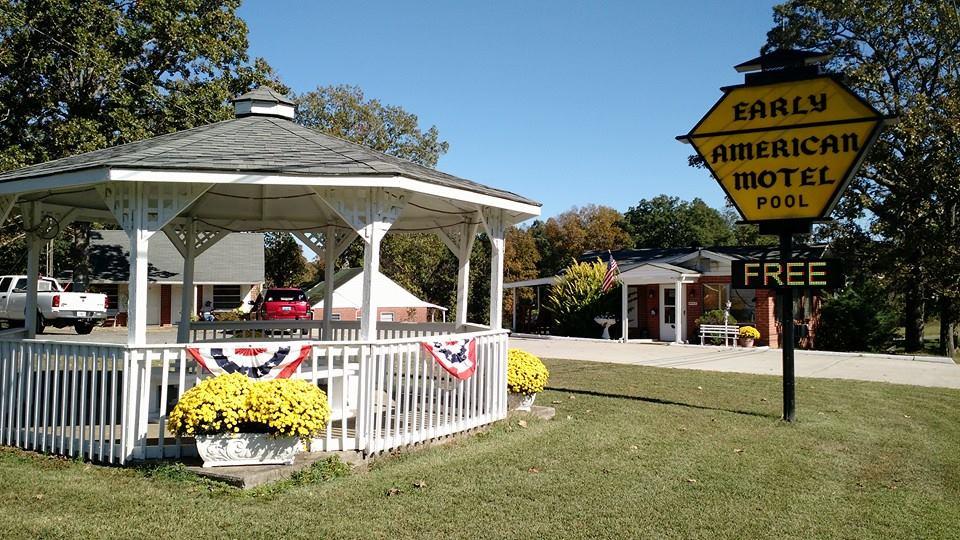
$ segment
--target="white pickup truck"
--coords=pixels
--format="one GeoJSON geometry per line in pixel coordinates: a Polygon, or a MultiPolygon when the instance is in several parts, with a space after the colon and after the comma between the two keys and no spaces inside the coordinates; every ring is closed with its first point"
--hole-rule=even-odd
{"type": "MultiPolygon", "coordinates": [[[[58,282],[51,278],[40,278],[38,285],[38,300],[37,333],[42,333],[45,326],[61,328],[73,326],[78,334],[89,334],[98,323],[107,316],[107,295],[95,293],[64,292],[58,282]]],[[[4,320],[13,325],[21,324],[25,317],[27,276],[0,276],[0,320],[4,320]]]]}

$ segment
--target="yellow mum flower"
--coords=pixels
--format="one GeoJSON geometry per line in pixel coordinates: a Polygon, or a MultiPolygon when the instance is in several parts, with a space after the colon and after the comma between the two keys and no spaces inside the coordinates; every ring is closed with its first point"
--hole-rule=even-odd
{"type": "Polygon", "coordinates": [[[537,356],[519,349],[509,349],[508,354],[507,379],[508,389],[512,392],[523,394],[531,394],[543,391],[549,378],[549,373],[545,365],[537,356]]]}

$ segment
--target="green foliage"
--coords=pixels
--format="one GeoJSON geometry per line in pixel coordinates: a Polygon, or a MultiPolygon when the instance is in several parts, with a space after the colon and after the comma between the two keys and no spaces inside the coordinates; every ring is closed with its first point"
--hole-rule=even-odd
{"type": "Polygon", "coordinates": [[[116,0],[89,2],[54,0],[39,2],[17,0],[5,3],[0,18],[0,170],[58,158],[230,118],[229,99],[258,83],[269,82],[286,91],[263,60],[248,61],[247,25],[235,14],[240,0],[164,2],[131,2],[116,0]]]}
{"type": "MultiPolygon", "coordinates": [[[[701,315],[695,322],[699,325],[723,325],[725,322],[725,311],[718,309],[709,311],[701,315]]],[[[726,319],[726,324],[731,325],[737,325],[737,320],[730,314],[726,319]]]]}
{"type": "Polygon", "coordinates": [[[815,342],[817,349],[839,351],[886,351],[892,344],[898,324],[898,316],[890,304],[889,295],[880,288],[875,281],[867,281],[857,285],[851,285],[836,295],[826,298],[821,307],[820,316],[815,329],[815,342]]]}
{"type": "MultiPolygon", "coordinates": [[[[229,99],[257,84],[268,83],[283,92],[287,91],[265,61],[247,57],[247,25],[235,14],[240,0],[183,1],[173,2],[107,0],[91,2],[60,0],[33,1],[11,0],[0,6],[0,171],[133,141],[232,117],[229,99]]],[[[16,217],[0,233],[0,273],[23,273],[26,249],[16,217]]],[[[71,226],[54,241],[55,273],[75,268],[81,276],[86,265],[84,250],[71,250],[84,226],[71,226]]]]}
{"type": "Polygon", "coordinates": [[[329,458],[315,462],[309,467],[293,474],[291,478],[292,483],[299,486],[319,484],[350,475],[351,469],[349,465],[340,460],[339,456],[331,456],[329,458]]]}
{"type": "Polygon", "coordinates": [[[550,290],[546,304],[552,314],[555,325],[555,333],[566,336],[597,337],[600,328],[594,320],[596,316],[615,312],[617,307],[616,287],[605,293],[601,289],[607,265],[599,259],[594,262],[574,262],[564,270],[550,290]]]}
{"type": "Polygon", "coordinates": [[[899,117],[896,124],[885,127],[846,196],[842,198],[835,216],[847,222],[831,229],[838,239],[847,234],[871,239],[865,259],[848,261],[847,267],[859,266],[862,260],[870,261],[866,272],[887,278],[888,292],[903,295],[906,350],[921,350],[926,298],[933,294],[949,300],[938,305],[943,319],[952,325],[960,314],[955,308],[960,300],[960,265],[956,256],[960,229],[957,219],[960,197],[956,179],[960,174],[960,68],[960,20],[954,0],[863,0],[854,3],[829,0],[786,1],[774,9],[774,26],[769,32],[766,48],[795,47],[821,50],[834,55],[828,67],[842,74],[850,85],[881,112],[899,117]]]}
{"type": "Polygon", "coordinates": [[[630,246],[631,240],[622,213],[610,207],[590,204],[580,207],[574,207],[545,221],[536,221],[530,226],[529,231],[539,251],[540,258],[539,267],[542,275],[557,275],[569,261],[577,259],[588,251],[618,250],[630,246]]]}
{"type": "Polygon", "coordinates": [[[628,209],[624,216],[629,226],[635,248],[733,245],[736,239],[732,226],[719,211],[712,208],[700,199],[696,198],[689,202],[665,195],[660,195],[649,200],[643,199],[635,206],[628,209]]]}
{"type": "Polygon", "coordinates": [[[265,276],[268,287],[284,287],[299,286],[308,281],[312,277],[312,273],[300,246],[291,234],[285,233],[266,233],[264,241],[265,257],[265,276]]]}
{"type": "Polygon", "coordinates": [[[361,145],[429,167],[434,167],[440,156],[447,152],[449,146],[447,142],[439,140],[439,132],[434,125],[424,131],[419,128],[417,116],[398,106],[382,104],[379,100],[366,98],[360,87],[345,85],[332,86],[318,86],[315,90],[296,96],[298,104],[296,121],[301,124],[361,145]]]}

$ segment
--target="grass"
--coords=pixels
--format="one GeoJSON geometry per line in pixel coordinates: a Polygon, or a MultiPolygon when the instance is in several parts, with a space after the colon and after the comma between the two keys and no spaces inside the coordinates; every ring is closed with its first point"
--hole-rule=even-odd
{"type": "Polygon", "coordinates": [[[347,474],[341,463],[325,463],[288,482],[249,493],[198,479],[178,465],[163,464],[134,469],[109,468],[11,450],[0,452],[0,538],[73,537],[154,537],[531,538],[575,537],[760,538],[950,538],[960,534],[960,391],[847,381],[799,379],[799,423],[790,426],[779,421],[780,380],[772,377],[564,361],[549,361],[552,389],[537,397],[540,404],[553,404],[559,413],[554,421],[512,418],[480,434],[449,445],[378,459],[366,473],[347,474]]]}

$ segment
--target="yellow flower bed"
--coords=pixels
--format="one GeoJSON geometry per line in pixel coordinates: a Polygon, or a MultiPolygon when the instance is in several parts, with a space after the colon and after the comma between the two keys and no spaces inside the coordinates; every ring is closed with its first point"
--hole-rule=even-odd
{"type": "Polygon", "coordinates": [[[205,379],[201,383],[185,392],[169,415],[168,426],[176,435],[191,435],[212,434],[228,432],[238,432],[246,419],[246,398],[253,383],[244,374],[229,374],[205,379]]]}
{"type": "Polygon", "coordinates": [[[545,365],[537,356],[518,349],[509,349],[508,354],[507,387],[509,391],[522,394],[532,394],[542,392],[547,384],[549,373],[545,365]]]}
{"type": "Polygon", "coordinates": [[[755,327],[749,326],[744,326],[739,329],[739,336],[745,338],[760,339],[760,333],[755,327]]]}
{"type": "Polygon", "coordinates": [[[323,432],[330,416],[330,411],[326,394],[317,387],[306,381],[285,379],[255,382],[240,374],[230,374],[209,378],[184,393],[169,416],[168,425],[176,435],[206,435],[233,432],[268,433],[280,436],[294,436],[305,437],[316,436],[323,432]]]}
{"type": "Polygon", "coordinates": [[[316,386],[303,380],[278,379],[254,384],[247,397],[248,417],[249,422],[267,427],[269,432],[281,436],[294,436],[305,437],[319,435],[325,428],[331,413],[325,393],[316,386]]]}

